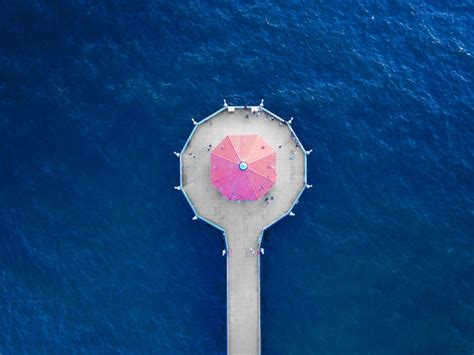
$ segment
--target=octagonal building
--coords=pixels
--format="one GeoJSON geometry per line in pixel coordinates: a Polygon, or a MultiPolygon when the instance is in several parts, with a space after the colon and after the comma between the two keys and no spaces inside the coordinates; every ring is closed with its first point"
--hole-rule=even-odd
{"type": "Polygon", "coordinates": [[[224,138],[219,145],[211,151],[210,178],[212,183],[222,195],[229,200],[244,201],[261,199],[271,188],[275,184],[276,176],[276,153],[263,138],[258,135],[231,135],[224,138]]]}

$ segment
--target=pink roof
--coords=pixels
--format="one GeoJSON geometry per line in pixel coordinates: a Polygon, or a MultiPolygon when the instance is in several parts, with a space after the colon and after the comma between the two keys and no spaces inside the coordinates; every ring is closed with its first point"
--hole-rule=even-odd
{"type": "Polygon", "coordinates": [[[223,196],[230,200],[258,200],[275,184],[276,178],[276,153],[268,144],[264,139],[257,135],[228,135],[221,142],[211,153],[211,167],[210,174],[212,184],[221,192],[223,196]]]}

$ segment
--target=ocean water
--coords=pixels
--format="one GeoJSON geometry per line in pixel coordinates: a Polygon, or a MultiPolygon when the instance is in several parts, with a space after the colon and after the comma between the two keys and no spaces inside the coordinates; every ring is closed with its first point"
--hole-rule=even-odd
{"type": "Polygon", "coordinates": [[[191,118],[201,119],[221,107],[224,97],[232,104],[257,104],[263,97],[267,108],[285,118],[295,116],[294,127],[305,146],[314,149],[308,160],[311,189],[305,192],[293,218],[287,218],[268,230],[264,238],[265,255],[262,259],[262,353],[267,354],[470,354],[474,353],[474,77],[474,1],[185,1],[5,1],[0,1],[0,354],[224,354],[226,350],[226,288],[225,259],[219,255],[225,244],[219,232],[201,222],[192,222],[192,213],[183,196],[173,188],[179,181],[178,161],[171,152],[181,149],[192,128],[191,118]]]}

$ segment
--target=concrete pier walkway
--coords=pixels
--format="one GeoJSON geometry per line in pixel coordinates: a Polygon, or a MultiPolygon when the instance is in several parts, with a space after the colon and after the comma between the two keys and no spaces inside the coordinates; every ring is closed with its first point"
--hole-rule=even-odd
{"type": "Polygon", "coordinates": [[[290,212],[306,185],[306,153],[288,124],[270,112],[258,107],[252,108],[235,107],[230,109],[224,108],[197,124],[180,155],[181,177],[181,188],[197,217],[202,219],[225,232],[227,250],[227,333],[228,354],[260,354],[260,257],[258,253],[262,234],[267,227],[290,212]],[[276,166],[277,177],[275,185],[260,201],[230,201],[224,198],[210,182],[210,152],[225,136],[234,134],[257,134],[263,137],[275,151],[277,159],[276,166]]]}
{"type": "Polygon", "coordinates": [[[227,260],[227,288],[228,302],[227,306],[228,328],[228,348],[230,354],[258,354],[260,351],[260,301],[259,256],[257,253],[259,233],[251,232],[240,226],[234,230],[226,233],[231,253],[227,260]],[[250,249],[254,250],[253,254],[250,249]]]}

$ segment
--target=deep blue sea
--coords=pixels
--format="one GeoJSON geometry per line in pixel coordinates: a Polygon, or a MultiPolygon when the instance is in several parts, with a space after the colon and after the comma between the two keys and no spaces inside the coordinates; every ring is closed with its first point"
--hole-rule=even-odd
{"type": "Polygon", "coordinates": [[[220,255],[224,242],[220,232],[201,222],[193,222],[191,210],[181,193],[172,188],[179,183],[178,161],[171,152],[181,149],[192,129],[191,118],[201,119],[220,108],[225,97],[230,104],[258,104],[263,97],[267,108],[285,118],[295,117],[293,125],[305,147],[314,149],[308,160],[308,181],[315,186],[304,193],[293,218],[284,219],[265,233],[262,263],[262,354],[474,354],[474,1],[391,1],[140,1],[4,0],[0,2],[0,354],[226,354],[226,260],[220,255]]]}

